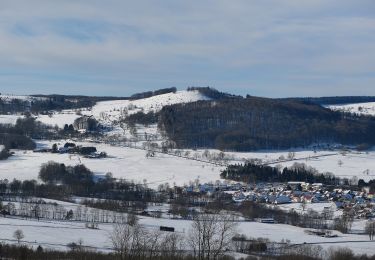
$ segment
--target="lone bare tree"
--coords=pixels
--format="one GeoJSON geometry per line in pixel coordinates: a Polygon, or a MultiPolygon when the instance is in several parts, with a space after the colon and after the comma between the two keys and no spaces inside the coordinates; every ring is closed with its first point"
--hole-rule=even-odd
{"type": "Polygon", "coordinates": [[[232,216],[225,214],[202,214],[195,217],[192,224],[188,239],[188,242],[193,250],[195,258],[200,260],[209,259],[216,259],[223,255],[224,252],[230,247],[233,236],[234,237],[237,225],[234,218],[232,216]]]}
{"type": "Polygon", "coordinates": [[[369,221],[366,223],[365,230],[368,235],[369,235],[369,239],[372,240],[374,239],[375,231],[375,221],[369,221]]]}
{"type": "Polygon", "coordinates": [[[13,233],[13,236],[17,241],[19,244],[20,242],[24,237],[23,231],[19,229],[18,229],[13,233]]]}

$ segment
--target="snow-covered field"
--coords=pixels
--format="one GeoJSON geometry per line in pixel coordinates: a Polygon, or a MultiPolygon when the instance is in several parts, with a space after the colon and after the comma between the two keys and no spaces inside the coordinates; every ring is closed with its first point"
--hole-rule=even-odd
{"type": "MultiPolygon", "coordinates": [[[[24,241],[39,243],[46,247],[62,249],[66,249],[65,245],[71,242],[76,242],[81,238],[85,246],[100,247],[99,250],[107,250],[112,247],[109,237],[112,230],[112,224],[99,224],[99,230],[85,228],[84,223],[76,222],[42,221],[19,219],[4,218],[0,217],[1,239],[13,240],[13,232],[17,229],[22,229],[25,236],[24,241]]],[[[240,222],[237,229],[238,234],[244,234],[249,237],[258,237],[267,238],[275,242],[279,242],[282,240],[290,240],[291,243],[322,243],[323,248],[336,247],[348,247],[358,254],[375,254],[374,241],[369,241],[367,235],[343,234],[339,232],[333,232],[339,236],[335,238],[325,238],[307,234],[303,228],[280,224],[266,224],[255,222],[240,222]],[[364,241],[359,243],[354,242],[348,243],[344,241],[364,241]],[[323,244],[328,242],[338,242],[334,244],[323,244]]],[[[167,226],[174,227],[176,231],[182,235],[187,235],[191,226],[191,221],[185,220],[161,219],[146,217],[140,217],[140,224],[149,230],[158,230],[160,226],[167,226]]]]}
{"type": "Polygon", "coordinates": [[[0,115],[0,124],[8,124],[12,125],[16,124],[17,119],[23,116],[19,115],[0,115]]]}
{"type": "MultiPolygon", "coordinates": [[[[339,150],[319,150],[315,151],[311,149],[290,149],[292,150],[276,151],[265,151],[241,153],[237,152],[227,152],[226,154],[231,163],[242,163],[246,160],[257,159],[262,163],[267,164],[271,166],[275,166],[279,165],[283,167],[289,167],[296,163],[303,163],[316,169],[321,173],[330,172],[339,177],[347,178],[351,178],[355,176],[366,181],[373,179],[375,179],[375,151],[374,149],[364,152],[360,152],[353,150],[343,152],[339,150]],[[292,160],[288,159],[290,153],[295,154],[292,160]]],[[[218,150],[208,150],[212,153],[218,153],[218,150]]]]}
{"type": "MultiPolygon", "coordinates": [[[[171,185],[175,184],[180,185],[187,184],[192,181],[199,179],[201,183],[209,182],[213,182],[220,179],[220,171],[224,168],[205,163],[172,156],[164,154],[156,154],[156,157],[145,158],[146,151],[124,147],[118,147],[105,144],[89,143],[81,143],[79,144],[90,146],[96,146],[99,152],[103,151],[107,153],[109,157],[102,159],[89,159],[76,155],[44,153],[35,153],[31,151],[20,151],[16,150],[14,155],[8,159],[0,162],[0,179],[11,179],[16,178],[24,180],[25,179],[37,178],[41,164],[50,161],[54,161],[72,165],[83,163],[97,175],[104,175],[108,172],[112,173],[114,177],[127,179],[142,183],[145,179],[150,187],[156,187],[160,184],[168,183],[171,185]]],[[[326,151],[319,151],[315,153],[312,151],[295,151],[295,160],[284,162],[275,161],[280,158],[287,158],[289,151],[281,152],[228,153],[228,156],[235,156],[234,162],[243,162],[244,159],[252,159],[256,158],[261,159],[263,163],[270,162],[274,162],[271,166],[281,165],[284,167],[291,166],[295,163],[302,163],[315,168],[320,172],[331,172],[340,177],[351,178],[355,176],[359,179],[363,179],[367,181],[375,178],[375,151],[363,152],[349,152],[342,154],[338,152],[326,151]],[[317,158],[312,156],[323,156],[317,158]]],[[[38,141],[38,147],[51,147],[54,142],[42,141],[38,141]]],[[[62,146],[66,141],[57,142],[62,146]]],[[[194,153],[204,153],[199,150],[194,153]]],[[[211,150],[211,152],[219,152],[217,151],[211,150]]]]}
{"type": "MultiPolygon", "coordinates": [[[[160,183],[165,182],[181,184],[189,182],[199,177],[202,182],[215,180],[219,178],[220,169],[204,164],[159,154],[156,158],[145,159],[144,151],[125,148],[117,148],[109,146],[98,147],[100,151],[104,151],[117,158],[109,158],[102,160],[92,160],[81,158],[82,163],[84,163],[99,175],[111,171],[115,177],[123,177],[141,182],[145,179],[150,182],[160,183]]],[[[280,165],[284,167],[293,165],[295,162],[304,163],[315,168],[320,172],[331,172],[338,176],[350,178],[356,176],[367,181],[375,177],[375,151],[363,152],[348,152],[344,155],[338,151],[324,150],[299,149],[293,151],[295,155],[295,160],[285,162],[290,151],[264,151],[245,153],[226,153],[232,158],[230,162],[234,163],[243,162],[247,159],[261,159],[263,163],[269,163],[273,166],[280,165]]],[[[93,108],[80,109],[81,114],[96,117],[102,124],[114,127],[109,134],[129,138],[134,138],[128,130],[112,123],[127,115],[141,111],[146,113],[150,111],[158,111],[166,105],[191,102],[209,99],[197,91],[178,91],[174,93],[170,93],[137,100],[119,100],[98,102],[93,108]]],[[[29,152],[16,151],[15,156],[4,162],[0,162],[0,178],[4,177],[9,178],[17,177],[22,179],[31,177],[35,178],[41,163],[51,160],[61,161],[67,164],[74,164],[78,162],[78,156],[47,154],[37,154],[29,152]]],[[[49,125],[62,127],[66,124],[72,124],[80,115],[74,110],[64,110],[60,112],[54,112],[50,115],[38,115],[37,120],[49,125]]],[[[364,103],[330,107],[334,109],[349,109],[353,112],[358,111],[371,114],[375,108],[375,103],[364,103]]],[[[137,125],[137,133],[141,135],[145,133],[161,138],[156,125],[145,126],[137,125]]],[[[14,124],[19,115],[0,115],[0,123],[14,124]]],[[[198,153],[202,155],[203,151],[189,151],[193,154],[198,153]]],[[[10,98],[18,98],[18,96],[6,96],[10,98]]],[[[210,152],[220,153],[219,151],[210,150],[210,152]]],[[[19,98],[26,99],[27,95],[19,98]]]]}
{"type": "Polygon", "coordinates": [[[63,128],[65,124],[72,124],[76,121],[74,120],[82,116],[76,114],[76,111],[70,110],[64,110],[60,112],[54,112],[50,115],[38,115],[37,117],[37,121],[41,122],[47,125],[56,126],[56,124],[59,128],[63,128]]]}
{"type": "Polygon", "coordinates": [[[333,110],[347,112],[359,114],[371,115],[375,116],[375,102],[371,102],[367,103],[350,104],[340,105],[331,105],[327,107],[333,110]]]}
{"type": "MultiPolygon", "coordinates": [[[[35,153],[31,151],[15,151],[15,155],[6,160],[0,162],[0,179],[7,179],[11,180],[15,178],[23,180],[37,178],[41,164],[50,161],[54,161],[71,165],[75,165],[81,163],[85,165],[97,175],[104,175],[108,172],[112,173],[114,177],[127,179],[142,183],[145,179],[149,186],[155,188],[159,185],[165,183],[182,185],[198,179],[203,183],[220,179],[219,173],[222,168],[204,163],[171,156],[163,154],[158,154],[154,157],[150,158],[145,157],[146,151],[123,147],[117,147],[105,144],[89,143],[76,143],[88,146],[95,146],[99,152],[103,151],[108,154],[108,158],[98,159],[88,159],[77,155],[44,153],[35,153]]],[[[44,141],[38,143],[38,147],[51,147],[53,142],[44,141]]],[[[63,141],[59,144],[63,145],[66,141],[63,141]]]]}
{"type": "Polygon", "coordinates": [[[325,156],[317,158],[310,158],[315,154],[311,151],[304,152],[296,152],[296,159],[301,158],[305,158],[307,159],[288,161],[289,162],[275,163],[271,165],[274,166],[279,164],[284,167],[288,167],[292,166],[296,162],[303,163],[316,169],[322,173],[326,172],[330,172],[339,177],[347,178],[351,178],[355,176],[359,179],[363,179],[366,181],[373,179],[375,179],[375,151],[363,152],[358,152],[354,151],[345,153],[337,153],[329,156],[325,156]]]}

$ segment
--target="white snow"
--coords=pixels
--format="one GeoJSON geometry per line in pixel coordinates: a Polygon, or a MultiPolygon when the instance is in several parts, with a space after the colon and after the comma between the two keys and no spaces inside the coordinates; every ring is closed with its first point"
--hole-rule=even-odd
{"type": "Polygon", "coordinates": [[[289,167],[296,163],[303,163],[316,169],[321,173],[330,172],[339,177],[350,178],[355,176],[366,181],[373,179],[375,179],[375,151],[374,149],[364,152],[358,152],[353,150],[342,152],[338,150],[334,151],[330,150],[321,150],[315,151],[307,149],[306,150],[300,149],[280,151],[265,151],[242,153],[234,153],[230,152],[226,153],[229,157],[234,156],[232,163],[242,162],[247,159],[260,159],[262,163],[267,163],[271,166],[281,165],[283,167],[289,167]],[[294,152],[295,156],[293,160],[287,161],[289,152],[294,152]]]}
{"type": "Polygon", "coordinates": [[[18,118],[22,118],[24,116],[20,115],[0,115],[0,124],[15,125],[18,118]]]}
{"type": "MultiPolygon", "coordinates": [[[[316,169],[322,173],[326,172],[330,172],[339,177],[348,178],[356,177],[359,179],[363,179],[366,181],[373,179],[375,179],[375,151],[363,152],[357,152],[353,151],[344,154],[338,153],[334,155],[325,157],[310,159],[312,158],[299,161],[293,161],[273,164],[273,166],[280,164],[284,167],[288,167],[292,166],[296,162],[304,163],[316,169]]],[[[301,157],[305,157],[306,153],[300,153],[296,152],[296,158],[301,157]]]]}
{"type": "Polygon", "coordinates": [[[60,112],[54,112],[50,115],[38,115],[37,117],[37,121],[41,122],[47,125],[56,126],[56,124],[59,128],[63,128],[65,124],[73,124],[75,120],[76,119],[80,117],[81,117],[81,115],[77,115],[75,111],[73,110],[64,110],[60,112]]]}
{"type": "Polygon", "coordinates": [[[162,109],[163,106],[181,103],[186,103],[209,99],[198,91],[178,91],[175,93],[169,93],[155,96],[148,98],[136,100],[119,100],[98,102],[92,109],[91,114],[97,119],[103,122],[112,122],[119,119],[122,115],[122,111],[125,109],[128,110],[129,115],[130,114],[142,111],[145,113],[152,112],[150,111],[156,112],[162,109]]]}
{"type": "Polygon", "coordinates": [[[362,114],[375,116],[375,102],[370,102],[368,103],[362,103],[352,104],[338,105],[334,105],[326,106],[329,108],[333,110],[347,112],[359,114],[362,114]]]}
{"type": "MultiPolygon", "coordinates": [[[[52,126],[56,126],[56,124],[59,128],[63,128],[65,124],[73,124],[75,120],[76,119],[80,117],[80,116],[75,113],[74,111],[68,110],[64,110],[60,112],[58,112],[54,111],[51,115],[39,115],[33,116],[37,119],[35,120],[44,124],[52,126]]],[[[15,125],[18,118],[24,118],[24,115],[14,114],[12,115],[0,115],[0,124],[6,124],[15,125]]]]}
{"type": "MultiPolygon", "coordinates": [[[[112,224],[99,224],[99,230],[85,228],[84,223],[78,222],[39,221],[33,220],[4,218],[0,217],[1,239],[13,239],[13,232],[17,229],[21,229],[26,237],[22,240],[37,243],[41,243],[46,247],[62,249],[66,249],[65,245],[71,242],[76,242],[82,238],[84,246],[100,247],[99,250],[105,251],[112,247],[109,238],[112,228],[112,224]],[[59,244],[55,245],[45,246],[44,244],[59,244]]],[[[249,237],[258,238],[258,237],[267,238],[272,241],[279,242],[284,239],[296,244],[307,243],[322,243],[321,246],[326,249],[330,247],[348,247],[353,250],[355,254],[375,254],[374,241],[369,241],[367,235],[345,234],[338,232],[333,232],[339,236],[335,238],[327,238],[305,234],[306,229],[282,224],[266,224],[255,222],[240,222],[237,229],[238,234],[244,234],[249,237]],[[344,241],[360,241],[357,243],[347,243],[344,241]],[[334,244],[323,244],[328,242],[338,242],[334,244]]],[[[187,220],[165,219],[161,219],[145,217],[140,217],[140,224],[149,230],[158,230],[160,226],[167,226],[174,227],[176,231],[182,235],[187,235],[191,226],[191,221],[187,220]]]]}
{"type": "MultiPolygon", "coordinates": [[[[7,179],[11,180],[15,178],[23,180],[28,179],[37,179],[41,164],[50,161],[54,161],[71,165],[75,165],[81,163],[85,165],[97,175],[104,175],[108,172],[111,172],[115,178],[122,178],[143,183],[143,179],[147,181],[149,187],[155,188],[160,184],[168,183],[172,186],[174,182],[178,185],[188,184],[192,180],[199,179],[201,183],[219,180],[221,167],[219,167],[204,163],[171,156],[164,154],[158,154],[152,158],[145,158],[146,151],[123,147],[116,147],[104,144],[90,143],[76,143],[88,146],[95,146],[99,152],[103,151],[107,153],[109,157],[101,159],[88,159],[77,155],[44,153],[35,153],[31,151],[24,151],[14,150],[15,154],[6,160],[0,161],[0,179],[7,179]]],[[[38,146],[51,147],[54,142],[42,141],[38,142],[38,146]]],[[[65,141],[61,141],[60,146],[64,145],[65,141]]]]}
{"type": "MultiPolygon", "coordinates": [[[[156,112],[162,109],[163,106],[181,103],[195,102],[196,101],[209,99],[198,91],[178,91],[175,93],[169,93],[155,96],[148,98],[136,100],[115,100],[98,102],[97,104],[90,109],[84,108],[80,109],[83,115],[93,116],[103,124],[113,126],[113,122],[119,120],[123,115],[122,110],[127,109],[129,114],[135,113],[141,111],[145,113],[152,111],[156,112]]],[[[81,116],[77,115],[75,110],[62,110],[61,112],[53,111],[51,115],[36,115],[36,120],[48,125],[56,126],[63,128],[65,124],[72,124],[76,118],[81,116]]],[[[17,118],[22,117],[21,115],[0,115],[0,124],[15,124],[17,118]]],[[[6,100],[15,99],[30,100],[38,98],[27,96],[22,96],[2,95],[1,98],[6,100]]],[[[150,130],[155,131],[156,127],[150,130]]],[[[118,133],[121,130],[116,129],[118,133]]]]}

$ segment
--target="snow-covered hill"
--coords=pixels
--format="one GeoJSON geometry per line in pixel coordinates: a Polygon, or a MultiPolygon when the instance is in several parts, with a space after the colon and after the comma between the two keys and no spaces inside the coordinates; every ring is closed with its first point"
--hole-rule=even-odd
{"type": "MultiPolygon", "coordinates": [[[[198,91],[188,91],[178,91],[175,93],[170,93],[154,96],[149,98],[134,100],[115,100],[98,102],[92,109],[80,109],[83,115],[94,116],[97,120],[103,124],[112,126],[113,121],[118,121],[121,117],[141,111],[145,113],[152,111],[156,112],[162,109],[163,106],[181,103],[195,102],[201,100],[210,100],[198,91]]],[[[72,124],[76,118],[81,117],[73,110],[65,110],[57,112],[53,112],[49,115],[36,115],[36,120],[45,124],[54,126],[56,125],[61,128],[66,124],[72,124]]],[[[15,124],[16,120],[22,115],[0,115],[0,124],[15,124]]],[[[24,100],[34,100],[39,98],[28,96],[4,95],[0,95],[0,99],[9,101],[15,99],[24,100]]]]}
{"type": "Polygon", "coordinates": [[[150,111],[156,112],[161,110],[164,106],[169,105],[181,103],[186,103],[193,102],[201,100],[208,100],[210,99],[203,95],[198,91],[178,91],[175,93],[170,93],[154,96],[153,97],[135,100],[119,100],[98,102],[93,108],[91,114],[96,118],[101,121],[112,121],[117,120],[121,117],[127,114],[132,114],[141,111],[145,113],[152,112],[150,111]]]}
{"type": "Polygon", "coordinates": [[[335,105],[331,105],[327,107],[329,108],[336,111],[340,111],[354,113],[359,114],[370,115],[375,116],[375,102],[372,102],[368,103],[361,103],[355,104],[335,105]]]}

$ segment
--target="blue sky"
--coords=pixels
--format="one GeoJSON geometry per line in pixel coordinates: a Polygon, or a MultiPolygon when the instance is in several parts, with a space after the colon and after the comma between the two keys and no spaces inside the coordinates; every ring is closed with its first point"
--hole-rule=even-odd
{"type": "Polygon", "coordinates": [[[171,0],[130,1],[120,0],[32,0],[0,1],[0,93],[26,94],[47,93],[125,96],[142,91],[175,86],[180,90],[190,86],[211,86],[223,91],[244,95],[248,94],[271,97],[303,96],[362,95],[375,95],[375,0],[214,0],[210,1],[198,0],[187,1],[171,0]]]}

